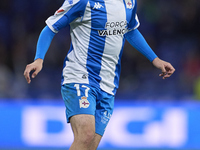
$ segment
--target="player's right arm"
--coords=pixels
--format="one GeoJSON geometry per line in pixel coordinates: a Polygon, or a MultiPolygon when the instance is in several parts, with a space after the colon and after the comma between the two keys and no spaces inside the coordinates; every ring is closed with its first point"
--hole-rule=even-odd
{"type": "Polygon", "coordinates": [[[52,40],[55,34],[47,25],[42,31],[40,34],[37,44],[37,46],[35,58],[33,63],[27,65],[24,72],[25,80],[26,78],[28,84],[29,83],[31,82],[30,73],[32,71],[34,71],[31,77],[33,78],[37,77],[36,76],[41,70],[43,66],[43,60],[47,51],[48,50],[52,40]]]}
{"type": "Polygon", "coordinates": [[[25,69],[24,74],[26,80],[29,85],[31,81],[30,74],[31,71],[34,71],[31,77],[33,78],[37,77],[36,76],[41,70],[43,66],[43,59],[37,59],[32,63],[27,65],[25,69]]]}
{"type": "Polygon", "coordinates": [[[43,60],[48,49],[55,34],[60,30],[68,25],[74,20],[79,17],[82,17],[84,14],[86,5],[88,1],[89,0],[75,0],[73,1],[65,1],[61,8],[57,11],[56,12],[53,16],[49,17],[46,21],[47,26],[43,29],[39,37],[37,45],[35,60],[33,63],[27,65],[25,71],[24,70],[24,75],[28,83],[31,83],[30,72],[34,70],[34,72],[31,77],[33,78],[40,72],[42,68],[43,60]]]}

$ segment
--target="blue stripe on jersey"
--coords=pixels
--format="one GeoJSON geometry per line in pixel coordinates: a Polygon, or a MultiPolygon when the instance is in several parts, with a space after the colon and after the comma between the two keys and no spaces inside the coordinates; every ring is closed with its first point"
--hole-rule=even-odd
{"type": "Polygon", "coordinates": [[[135,1],[135,4],[133,10],[132,8],[132,13],[131,20],[129,24],[128,29],[130,30],[136,27],[138,23],[135,18],[136,14],[137,6],[137,0],[132,0],[132,4],[134,4],[133,1],[135,1]]]}
{"type": "Polygon", "coordinates": [[[100,87],[99,82],[100,84],[101,78],[100,76],[99,76],[101,68],[101,61],[105,45],[105,42],[106,36],[99,36],[97,28],[104,27],[105,27],[105,23],[107,22],[107,18],[105,5],[104,0],[98,0],[98,1],[103,7],[100,8],[102,9],[93,9],[95,5],[97,2],[96,0],[90,0],[91,12],[91,29],[89,45],[88,50],[87,63],[86,65],[88,73],[89,84],[94,85],[100,87]],[[103,12],[100,12],[101,11],[103,12]]]}
{"type": "MultiPolygon", "coordinates": [[[[70,48],[67,55],[74,49],[73,46],[72,42],[71,41],[70,48]]],[[[67,60],[68,62],[68,57],[67,60]]]]}
{"type": "MultiPolygon", "coordinates": [[[[66,61],[68,61],[68,57],[67,56],[69,55],[67,55],[64,60],[63,66],[63,70],[66,66],[66,61]]],[[[62,72],[61,81],[61,85],[63,85],[64,79],[63,73],[62,72]]],[[[68,54],[73,50],[73,46],[71,42],[70,50],[69,48],[68,54]]]]}
{"type": "Polygon", "coordinates": [[[57,31],[58,31],[63,28],[70,24],[72,21],[79,17],[82,17],[84,14],[85,10],[88,0],[81,0],[76,4],[66,13],[53,25],[53,28],[57,31]]]}
{"type": "Polygon", "coordinates": [[[123,51],[125,40],[125,38],[123,38],[123,42],[121,51],[120,51],[118,63],[116,66],[115,73],[116,75],[114,81],[115,87],[112,92],[115,94],[116,94],[116,92],[119,86],[119,82],[121,69],[121,59],[123,51]]]}

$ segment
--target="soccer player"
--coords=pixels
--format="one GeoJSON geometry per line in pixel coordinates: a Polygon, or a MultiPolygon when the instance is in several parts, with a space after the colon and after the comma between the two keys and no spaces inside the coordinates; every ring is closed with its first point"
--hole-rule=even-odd
{"type": "Polygon", "coordinates": [[[45,55],[55,34],[63,28],[70,24],[71,47],[64,61],[62,76],[61,92],[66,108],[66,115],[68,123],[70,122],[74,135],[74,140],[69,150],[94,150],[97,148],[112,114],[115,94],[118,88],[120,72],[120,63],[124,44],[126,40],[134,47],[151,61],[155,67],[159,68],[163,72],[159,75],[164,79],[169,77],[173,74],[175,70],[171,64],[158,58],[157,56],[149,46],[139,31],[138,32],[139,21],[136,14],[137,2],[136,0],[65,0],[62,6],[57,10],[53,16],[49,17],[46,21],[47,26],[45,26],[40,35],[38,40],[36,54],[34,62],[26,66],[24,73],[24,75],[28,83],[31,83],[30,71],[35,70],[31,77],[34,78],[41,71],[45,55]]]}

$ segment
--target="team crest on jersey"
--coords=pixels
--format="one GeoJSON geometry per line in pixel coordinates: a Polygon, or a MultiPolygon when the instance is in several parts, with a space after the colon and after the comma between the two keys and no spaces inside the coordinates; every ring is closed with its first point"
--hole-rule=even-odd
{"type": "Polygon", "coordinates": [[[81,97],[81,99],[79,101],[80,108],[88,108],[90,104],[88,100],[87,101],[87,97],[81,97]]]}
{"type": "Polygon", "coordinates": [[[132,9],[133,7],[132,1],[130,0],[125,0],[126,4],[126,6],[128,9],[132,9]]]}

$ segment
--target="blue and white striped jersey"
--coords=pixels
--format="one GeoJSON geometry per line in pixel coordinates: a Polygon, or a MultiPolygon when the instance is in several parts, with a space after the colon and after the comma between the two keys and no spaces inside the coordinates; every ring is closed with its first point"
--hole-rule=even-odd
{"type": "Polygon", "coordinates": [[[55,14],[47,19],[46,22],[48,26],[53,32],[57,33],[59,30],[68,25],[70,25],[70,32],[72,43],[69,51],[64,62],[62,84],[69,83],[84,83],[92,85],[100,88],[110,94],[114,95],[118,87],[121,67],[120,63],[124,44],[125,41],[124,34],[129,31],[135,29],[139,26],[139,22],[137,18],[136,11],[137,4],[136,0],[65,0],[63,4],[59,10],[55,12],[55,14]]]}

